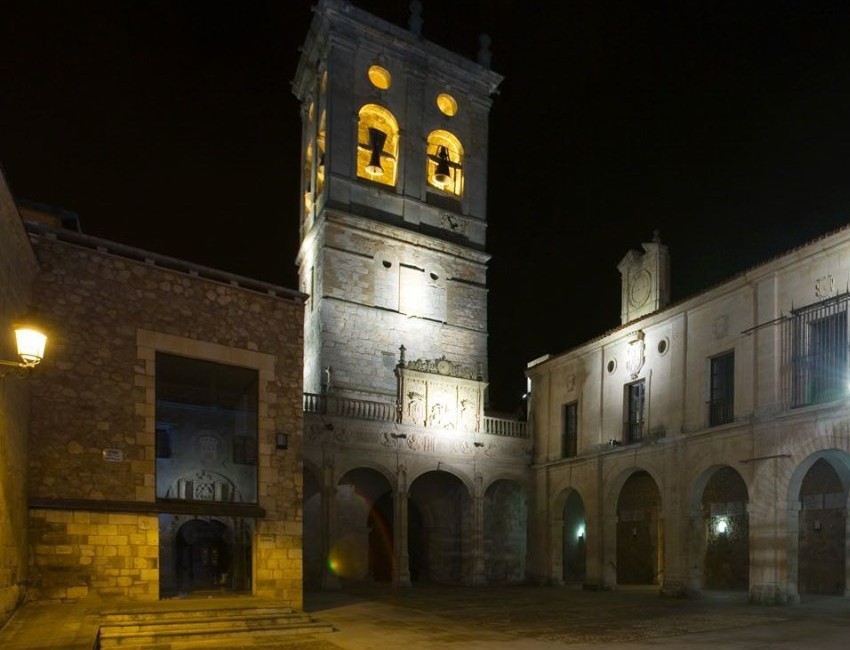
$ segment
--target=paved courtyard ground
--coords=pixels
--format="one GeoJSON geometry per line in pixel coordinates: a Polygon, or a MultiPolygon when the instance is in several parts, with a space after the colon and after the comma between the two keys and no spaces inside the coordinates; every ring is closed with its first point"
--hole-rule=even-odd
{"type": "Polygon", "coordinates": [[[749,605],[745,593],[709,593],[698,599],[661,598],[655,588],[623,588],[609,593],[554,587],[456,588],[420,586],[405,591],[377,586],[346,589],[338,593],[308,593],[304,607],[320,619],[333,623],[339,631],[322,640],[348,650],[399,648],[407,650],[453,648],[472,650],[487,648],[537,650],[596,648],[617,649],[669,648],[806,649],[840,649],[850,648],[850,598],[810,597],[799,605],[770,607],[749,605]]]}
{"type": "MultiPolygon", "coordinates": [[[[267,650],[578,650],[590,648],[612,650],[813,650],[845,650],[850,647],[850,597],[809,597],[800,605],[768,607],[748,605],[744,593],[709,593],[698,599],[661,598],[656,588],[622,588],[615,591],[584,591],[573,588],[544,587],[464,588],[421,585],[404,591],[378,585],[347,588],[336,592],[307,592],[304,608],[316,618],[334,626],[336,632],[294,637],[261,647],[267,650]]],[[[83,601],[75,604],[34,603],[24,606],[0,632],[0,650],[91,650],[103,603],[83,601]]],[[[203,644],[176,645],[158,644],[155,650],[198,650],[203,644]]],[[[256,639],[228,646],[228,650],[258,648],[256,639]]]]}

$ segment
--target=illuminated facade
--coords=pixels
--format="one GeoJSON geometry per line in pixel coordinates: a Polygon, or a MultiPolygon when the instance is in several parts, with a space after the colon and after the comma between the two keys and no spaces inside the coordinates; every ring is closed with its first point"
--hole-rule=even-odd
{"type": "Polygon", "coordinates": [[[850,424],[847,321],[850,310],[850,229],[845,228],[769,261],[680,303],[667,305],[668,251],[657,239],[626,255],[619,266],[623,279],[623,325],[563,354],[543,357],[529,364],[536,503],[531,531],[531,576],[545,583],[581,582],[603,589],[622,584],[657,584],[667,594],[696,593],[703,589],[743,589],[759,603],[795,602],[809,594],[848,594],[847,512],[850,481],[850,424]]]}
{"type": "Polygon", "coordinates": [[[303,118],[301,246],[298,258],[301,288],[309,297],[305,317],[305,540],[305,575],[308,583],[331,585],[338,578],[391,580],[402,585],[418,579],[470,583],[521,581],[525,576],[525,531],[528,452],[523,423],[490,418],[485,414],[487,366],[486,173],[490,97],[502,78],[480,63],[472,62],[421,38],[416,2],[410,30],[384,22],[343,1],[318,2],[294,83],[303,118]]]}
{"type": "MultiPolygon", "coordinates": [[[[98,597],[105,605],[118,599],[152,601],[175,596],[243,594],[271,598],[290,607],[302,607],[301,504],[303,294],[96,238],[64,226],[61,214],[16,204],[3,183],[0,192],[3,259],[11,262],[0,301],[4,331],[26,306],[36,309],[49,334],[46,357],[33,371],[0,375],[0,478],[7,487],[0,497],[0,539],[4,566],[0,574],[0,622],[23,600],[72,600],[98,597]]],[[[4,346],[2,359],[14,356],[4,346]]]]}

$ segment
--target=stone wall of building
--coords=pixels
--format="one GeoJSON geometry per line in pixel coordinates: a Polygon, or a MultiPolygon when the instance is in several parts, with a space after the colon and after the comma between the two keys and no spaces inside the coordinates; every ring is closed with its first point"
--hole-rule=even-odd
{"type": "Polygon", "coordinates": [[[850,231],[847,227],[769,261],[688,300],[640,317],[564,354],[534,361],[527,370],[532,382],[531,426],[538,486],[532,538],[531,567],[537,580],[561,581],[564,504],[569,494],[578,493],[585,505],[587,581],[607,588],[626,581],[650,582],[653,569],[664,591],[675,593],[711,588],[748,588],[752,601],[774,603],[794,602],[807,593],[845,593],[850,563],[845,541],[850,459],[850,420],[847,409],[847,323],[850,318],[850,231]],[[658,519],[617,506],[634,489],[629,480],[639,475],[658,492],[658,519]],[[640,551],[649,568],[641,576],[631,575],[621,561],[643,532],[641,521],[649,522],[649,545],[640,551]],[[576,408],[576,451],[564,447],[566,405],[576,408]],[[812,476],[823,478],[827,467],[832,483],[811,487],[812,476]],[[632,388],[637,382],[645,388],[643,399],[635,399],[632,388]],[[718,490],[717,485],[730,486],[734,478],[735,492],[718,490]],[[729,372],[717,370],[720,358],[729,372]],[[731,579],[744,573],[747,581],[731,579]]]}
{"type": "MultiPolygon", "coordinates": [[[[0,627],[24,597],[26,581],[27,559],[26,524],[26,446],[30,399],[29,380],[11,374],[0,378],[0,627]]],[[[0,359],[13,360],[16,356],[12,326],[15,318],[23,314],[29,301],[32,281],[37,271],[37,263],[19,215],[3,177],[0,172],[0,359]]],[[[9,369],[0,367],[0,374],[9,369]]]]}
{"type": "Polygon", "coordinates": [[[157,516],[83,511],[35,509],[31,514],[29,523],[32,554],[30,574],[31,590],[27,597],[34,600],[83,598],[93,594],[103,597],[117,596],[144,599],[158,599],[159,571],[158,525],[157,516]]]}
{"type": "Polygon", "coordinates": [[[159,546],[155,512],[168,512],[168,505],[157,501],[155,493],[156,353],[160,352],[254,369],[259,373],[257,506],[265,512],[257,517],[253,543],[253,593],[281,598],[296,607],[301,607],[301,493],[303,305],[299,294],[251,290],[237,284],[164,268],[138,250],[130,260],[124,247],[110,253],[109,242],[48,232],[35,237],[35,247],[42,270],[35,287],[35,299],[54,327],[52,353],[33,387],[41,402],[31,421],[29,480],[33,548],[37,548],[35,589],[46,595],[73,597],[87,589],[101,596],[158,597],[157,557],[150,549],[159,546]],[[125,517],[126,532],[106,533],[111,517],[125,517]],[[105,575],[88,554],[94,551],[94,557],[115,557],[105,575]],[[288,436],[288,450],[276,448],[277,434],[288,436]],[[51,547],[63,552],[50,554],[51,547]]]}
{"type": "MultiPolygon", "coordinates": [[[[341,227],[335,222],[324,226],[322,256],[314,261],[310,273],[321,279],[318,315],[324,326],[305,353],[310,358],[321,357],[321,366],[332,368],[332,388],[356,396],[371,398],[395,397],[396,381],[393,373],[401,345],[406,346],[408,358],[437,358],[444,356],[454,362],[487,372],[487,304],[485,256],[453,245],[378,224],[358,223],[357,228],[341,227]]],[[[347,224],[358,220],[341,218],[347,224]]]]}

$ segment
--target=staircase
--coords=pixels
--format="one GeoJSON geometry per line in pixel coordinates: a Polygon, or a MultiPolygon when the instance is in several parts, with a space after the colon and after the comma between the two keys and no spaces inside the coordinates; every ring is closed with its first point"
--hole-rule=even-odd
{"type": "Polygon", "coordinates": [[[196,648],[254,648],[278,644],[297,636],[322,634],[334,631],[333,626],[317,621],[308,614],[269,603],[259,604],[244,600],[214,600],[161,601],[145,607],[103,612],[95,650],[176,650],[196,648]]]}

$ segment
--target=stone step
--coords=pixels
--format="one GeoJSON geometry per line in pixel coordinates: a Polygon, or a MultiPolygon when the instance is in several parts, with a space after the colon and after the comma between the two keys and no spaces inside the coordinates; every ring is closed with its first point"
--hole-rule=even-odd
{"type": "Polygon", "coordinates": [[[266,615],[280,616],[294,614],[295,610],[289,607],[269,606],[256,607],[236,605],[232,606],[202,609],[195,608],[190,606],[182,609],[163,609],[149,608],[134,610],[124,610],[100,613],[102,624],[137,623],[151,621],[185,620],[199,618],[207,619],[222,618],[231,618],[235,616],[266,615]]]}
{"type": "MultiPolygon", "coordinates": [[[[130,620],[106,623],[100,626],[97,649],[105,650],[109,649],[132,650],[149,647],[182,647],[201,646],[208,647],[265,645],[277,638],[290,638],[296,635],[312,635],[334,632],[333,626],[317,621],[307,614],[291,611],[263,612],[259,613],[253,608],[248,610],[236,608],[222,611],[202,610],[199,615],[197,610],[162,612],[131,612],[110,614],[117,616],[131,616],[130,620]],[[131,620],[134,614],[140,620],[131,620]]],[[[260,608],[284,610],[288,608],[260,608]]]]}

